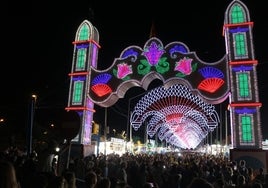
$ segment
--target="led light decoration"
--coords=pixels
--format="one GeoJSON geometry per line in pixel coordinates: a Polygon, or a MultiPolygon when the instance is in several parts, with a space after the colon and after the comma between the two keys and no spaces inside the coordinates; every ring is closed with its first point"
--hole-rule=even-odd
{"type": "Polygon", "coordinates": [[[194,59],[189,58],[185,58],[184,56],[184,58],[177,62],[176,63],[176,67],[175,65],[174,71],[178,71],[183,75],[178,75],[177,73],[177,76],[182,77],[189,75],[194,71],[196,70],[196,64],[197,66],[196,62],[195,65],[192,69],[192,64],[191,64],[193,60],[194,59]]]}
{"type": "Polygon", "coordinates": [[[160,79],[164,84],[171,85],[176,83],[187,82],[188,87],[195,89],[203,98],[206,102],[219,103],[228,97],[229,93],[229,85],[227,77],[227,68],[228,68],[225,57],[216,62],[210,63],[201,61],[197,56],[195,52],[191,52],[185,44],[181,42],[173,42],[164,46],[161,40],[155,37],[151,37],[145,44],[143,48],[136,46],[132,46],[128,47],[121,53],[120,57],[116,58],[111,66],[107,69],[101,71],[92,68],[90,73],[91,79],[91,88],[88,95],[93,102],[101,106],[112,106],[118,99],[123,97],[126,91],[133,86],[138,86],[142,87],[146,90],[148,86],[153,79],[160,79]],[[99,79],[104,75],[110,75],[109,80],[105,83],[99,79]],[[99,84],[101,81],[101,85],[96,85],[96,81],[97,79],[99,84]]]}
{"type": "Polygon", "coordinates": [[[255,57],[253,39],[253,23],[250,19],[250,14],[245,4],[240,0],[232,0],[226,10],[224,16],[223,35],[225,39],[225,46],[226,52],[221,59],[215,62],[204,62],[182,42],[174,41],[164,46],[161,40],[155,37],[150,38],[143,47],[135,46],[129,46],[122,51],[119,57],[115,58],[110,67],[104,70],[97,70],[98,51],[100,47],[98,30],[88,21],[84,20],[78,28],[75,36],[72,66],[70,77],[70,84],[67,110],[75,110],[81,117],[81,128],[77,137],[73,140],[81,144],[90,144],[91,138],[92,121],[94,110],[94,104],[104,107],[109,107],[116,103],[118,99],[123,98],[128,90],[133,87],[141,87],[146,90],[154,79],[162,80],[163,86],[150,91],[137,105],[131,117],[131,125],[137,130],[146,122],[148,136],[158,135],[159,139],[183,148],[196,148],[207,134],[218,125],[218,115],[212,105],[222,103],[229,97],[229,104],[231,131],[231,144],[234,149],[255,149],[259,150],[262,146],[262,141],[259,93],[257,79],[257,66],[258,62],[255,57]]]}
{"type": "Polygon", "coordinates": [[[250,14],[245,4],[239,0],[233,0],[226,10],[224,24],[224,35],[226,43],[226,52],[228,59],[229,71],[229,75],[231,86],[230,110],[232,138],[231,140],[233,148],[244,149],[259,149],[263,146],[261,142],[262,136],[260,126],[260,109],[261,103],[259,103],[258,88],[256,67],[259,62],[255,59],[253,37],[252,31],[253,29],[253,22],[250,21],[250,14]]]}
{"type": "Polygon", "coordinates": [[[205,79],[201,81],[199,85],[198,84],[198,89],[212,93],[216,92],[224,83],[224,75],[222,71],[214,67],[210,67],[209,66],[202,68],[198,70],[199,72],[205,79]]]}
{"type": "Polygon", "coordinates": [[[144,50],[143,54],[147,59],[148,63],[152,66],[156,66],[158,63],[161,57],[164,52],[163,47],[161,45],[157,45],[157,43],[156,42],[152,42],[150,46],[144,50]]]}
{"type": "Polygon", "coordinates": [[[112,76],[109,74],[101,74],[97,76],[92,80],[91,85],[91,90],[95,93],[100,97],[104,96],[111,93],[112,91],[109,85],[107,84],[110,80],[112,76]]]}
{"type": "Polygon", "coordinates": [[[117,65],[117,70],[114,69],[114,74],[118,79],[127,80],[130,78],[128,75],[133,73],[132,68],[132,66],[125,63],[122,63],[117,65]]]}
{"type": "Polygon", "coordinates": [[[204,80],[202,80],[202,82],[198,85],[198,89],[206,91],[212,93],[216,92],[224,83],[224,80],[223,80],[219,78],[208,78],[204,80]]]}
{"type": "Polygon", "coordinates": [[[242,108],[241,109],[237,108],[235,111],[236,113],[241,114],[251,114],[256,113],[256,109],[242,108]]]}
{"type": "MultiPolygon", "coordinates": [[[[90,76],[90,72],[92,67],[96,68],[97,64],[97,58],[98,50],[100,47],[98,43],[99,40],[98,31],[88,20],[84,20],[78,28],[76,33],[75,40],[72,44],[73,44],[73,56],[71,73],[69,73],[70,81],[68,102],[68,106],[64,109],[68,111],[72,110],[77,112],[80,117],[81,123],[80,129],[78,135],[72,139],[72,143],[76,143],[88,145],[91,144],[91,136],[92,124],[94,109],[94,103],[87,97],[89,88],[90,76]]],[[[105,87],[106,91],[96,92],[99,96],[104,95],[109,92],[109,88],[105,87]]],[[[99,90],[100,86],[96,85],[94,90],[99,90]]],[[[93,83],[99,84],[98,81],[93,81],[93,83]]],[[[97,80],[100,77],[96,77],[97,80]]],[[[108,78],[105,79],[108,80],[108,78]]]]}
{"type": "Polygon", "coordinates": [[[130,122],[134,129],[134,130],[138,130],[145,122],[149,122],[144,126],[147,126],[147,134],[151,137],[157,134],[160,140],[165,140],[172,145],[183,148],[196,148],[207,135],[211,131],[218,125],[219,121],[218,115],[213,105],[204,102],[202,99],[195,95],[193,95],[191,90],[185,86],[180,84],[177,84],[170,87],[171,88],[160,87],[153,89],[142,98],[135,107],[133,113],[132,113],[130,122]]]}
{"type": "Polygon", "coordinates": [[[235,72],[248,71],[252,71],[253,70],[253,66],[246,66],[240,65],[242,66],[232,67],[233,72],[234,71],[235,72]]]}

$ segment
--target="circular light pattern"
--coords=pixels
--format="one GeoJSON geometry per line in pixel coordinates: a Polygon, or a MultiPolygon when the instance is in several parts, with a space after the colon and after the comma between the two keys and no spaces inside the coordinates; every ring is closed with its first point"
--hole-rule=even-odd
{"type": "Polygon", "coordinates": [[[196,148],[211,130],[212,132],[219,122],[219,118],[214,106],[205,102],[196,95],[194,95],[190,89],[180,83],[167,88],[161,86],[150,91],[145,95],[142,98],[135,107],[130,119],[131,126],[137,131],[143,123],[147,128],[147,133],[151,138],[156,134],[161,141],[165,140],[168,143],[177,147],[187,149],[196,148]]]}

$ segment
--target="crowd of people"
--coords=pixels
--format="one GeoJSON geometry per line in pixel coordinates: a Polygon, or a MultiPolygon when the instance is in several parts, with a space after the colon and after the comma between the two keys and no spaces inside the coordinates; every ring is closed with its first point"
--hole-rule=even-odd
{"type": "Polygon", "coordinates": [[[2,151],[0,157],[0,187],[3,188],[153,188],[202,188],[239,188],[264,188],[268,187],[268,174],[264,168],[254,169],[246,164],[246,160],[234,161],[230,161],[225,155],[212,155],[204,153],[186,152],[178,154],[173,152],[162,154],[157,153],[153,154],[136,154],[126,153],[120,156],[116,154],[105,155],[101,154],[97,156],[93,154],[85,157],[80,156],[71,158],[67,167],[61,171],[57,170],[55,159],[47,168],[40,167],[39,155],[33,154],[29,156],[14,147],[13,149],[2,151]]]}

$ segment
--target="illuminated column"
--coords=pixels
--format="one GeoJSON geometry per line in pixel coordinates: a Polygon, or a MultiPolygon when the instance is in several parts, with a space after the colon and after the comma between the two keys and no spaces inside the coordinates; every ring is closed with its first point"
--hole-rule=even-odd
{"type": "Polygon", "coordinates": [[[260,149],[262,146],[262,139],[260,123],[260,111],[261,103],[259,102],[259,98],[256,67],[258,62],[255,58],[252,32],[253,24],[250,20],[249,10],[241,1],[237,0],[229,4],[225,14],[224,29],[224,33],[226,45],[226,52],[228,60],[230,81],[231,87],[230,110],[233,148],[242,149],[260,149]]]}
{"type": "Polygon", "coordinates": [[[76,138],[73,139],[72,142],[76,142],[80,144],[91,144],[92,123],[94,110],[94,104],[87,96],[89,88],[91,67],[97,68],[97,63],[98,51],[100,47],[98,43],[99,41],[99,34],[96,28],[88,21],[84,20],[80,25],[76,33],[75,40],[73,43],[74,47],[71,73],[69,74],[70,78],[69,96],[68,101],[68,105],[66,108],[67,111],[72,110],[76,111],[80,116],[81,124],[79,133],[76,138]]]}

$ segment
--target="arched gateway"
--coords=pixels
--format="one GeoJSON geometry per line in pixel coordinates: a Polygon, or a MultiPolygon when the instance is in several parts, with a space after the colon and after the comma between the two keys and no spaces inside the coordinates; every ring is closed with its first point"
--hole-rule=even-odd
{"type": "MultiPolygon", "coordinates": [[[[178,42],[172,42],[164,45],[160,39],[153,37],[148,40],[143,47],[135,46],[127,47],[113,63],[111,67],[105,70],[97,70],[97,64],[99,45],[99,32],[88,20],[84,20],[78,28],[75,37],[72,67],[70,75],[70,86],[67,110],[73,110],[79,112],[81,119],[81,126],[79,134],[73,141],[84,145],[91,145],[92,120],[94,109],[94,104],[104,107],[112,106],[118,99],[123,98],[127,90],[137,85],[146,89],[153,79],[160,79],[163,83],[164,90],[172,90],[165,95],[173,102],[173,113],[166,114],[162,118],[151,121],[148,134],[155,134],[159,129],[163,138],[176,134],[177,138],[169,140],[183,147],[180,139],[184,138],[180,130],[174,131],[167,130],[166,123],[173,118],[173,128],[184,123],[181,130],[202,130],[205,135],[217,125],[217,119],[213,111],[207,110],[210,108],[209,104],[219,104],[229,97],[229,107],[231,127],[231,140],[234,150],[244,151],[246,150],[257,151],[261,150],[262,142],[260,111],[261,104],[259,100],[258,92],[256,67],[258,62],[255,58],[252,31],[253,27],[247,7],[240,0],[233,0],[226,9],[223,30],[226,47],[226,53],[223,58],[214,63],[207,63],[200,60],[194,52],[190,51],[184,43],[178,42]],[[199,109],[195,111],[181,101],[193,101],[199,109]],[[188,129],[187,123],[193,125],[188,129]],[[187,117],[183,111],[188,111],[187,117]],[[175,122],[174,118],[181,118],[175,122]],[[154,122],[159,123],[155,127],[154,122]]],[[[133,128],[138,128],[148,106],[143,106],[143,110],[131,117],[133,128]]],[[[189,140],[192,136],[185,138],[189,140]]]]}

